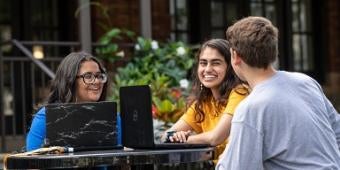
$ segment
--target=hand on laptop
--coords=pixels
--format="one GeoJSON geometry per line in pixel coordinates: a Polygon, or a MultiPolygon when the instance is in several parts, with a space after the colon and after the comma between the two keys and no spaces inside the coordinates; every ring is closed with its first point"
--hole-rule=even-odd
{"type": "Polygon", "coordinates": [[[189,130],[187,131],[177,131],[176,133],[176,131],[171,134],[173,135],[168,135],[168,140],[169,138],[170,142],[175,143],[185,143],[187,141],[188,137],[189,135],[190,137],[191,131],[189,130]]]}

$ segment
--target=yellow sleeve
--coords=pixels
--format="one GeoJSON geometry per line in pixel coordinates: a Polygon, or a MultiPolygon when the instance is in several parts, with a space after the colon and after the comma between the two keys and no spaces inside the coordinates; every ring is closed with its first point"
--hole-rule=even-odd
{"type": "Polygon", "coordinates": [[[232,116],[234,115],[235,110],[238,105],[247,95],[248,94],[247,89],[243,88],[242,89],[238,88],[239,89],[233,89],[230,94],[228,100],[228,102],[225,109],[223,113],[226,113],[232,116]]]}
{"type": "Polygon", "coordinates": [[[195,117],[196,112],[194,108],[194,104],[192,104],[186,112],[187,113],[184,113],[180,119],[184,121],[197,133],[201,133],[202,131],[201,124],[196,122],[195,117]]]}

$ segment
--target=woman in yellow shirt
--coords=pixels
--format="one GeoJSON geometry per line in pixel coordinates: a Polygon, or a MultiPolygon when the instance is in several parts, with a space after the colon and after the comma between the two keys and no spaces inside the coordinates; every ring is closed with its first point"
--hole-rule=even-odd
{"type": "Polygon", "coordinates": [[[215,159],[222,153],[226,145],[230,130],[232,117],[235,109],[239,102],[245,98],[248,93],[247,87],[243,86],[241,80],[236,75],[230,64],[230,57],[229,46],[226,40],[220,39],[211,39],[202,45],[196,57],[196,63],[193,70],[195,70],[193,77],[193,87],[191,95],[189,97],[188,110],[163,136],[163,141],[169,140],[169,142],[205,143],[212,146],[216,146],[215,159]],[[168,137],[167,135],[169,131],[173,131],[172,135],[168,137]]]}

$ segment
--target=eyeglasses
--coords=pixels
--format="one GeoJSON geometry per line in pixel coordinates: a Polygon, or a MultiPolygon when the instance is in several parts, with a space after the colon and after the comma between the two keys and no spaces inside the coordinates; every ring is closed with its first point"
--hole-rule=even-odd
{"type": "Polygon", "coordinates": [[[77,75],[76,77],[78,78],[82,78],[84,83],[86,84],[90,84],[95,82],[95,79],[98,79],[100,83],[106,83],[107,81],[107,75],[104,73],[98,73],[94,74],[90,72],[87,72],[81,75],[77,75]]]}

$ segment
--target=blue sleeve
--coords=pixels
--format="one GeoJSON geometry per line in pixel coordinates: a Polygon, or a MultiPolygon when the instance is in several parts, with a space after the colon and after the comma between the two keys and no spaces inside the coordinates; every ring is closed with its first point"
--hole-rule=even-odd
{"type": "Polygon", "coordinates": [[[117,143],[118,145],[122,145],[122,135],[121,132],[122,134],[121,129],[121,118],[119,113],[117,113],[117,143]]]}
{"type": "Polygon", "coordinates": [[[43,107],[36,113],[32,122],[30,129],[26,138],[26,151],[30,151],[36,149],[41,148],[43,144],[46,134],[46,125],[45,107],[43,107]]]}

